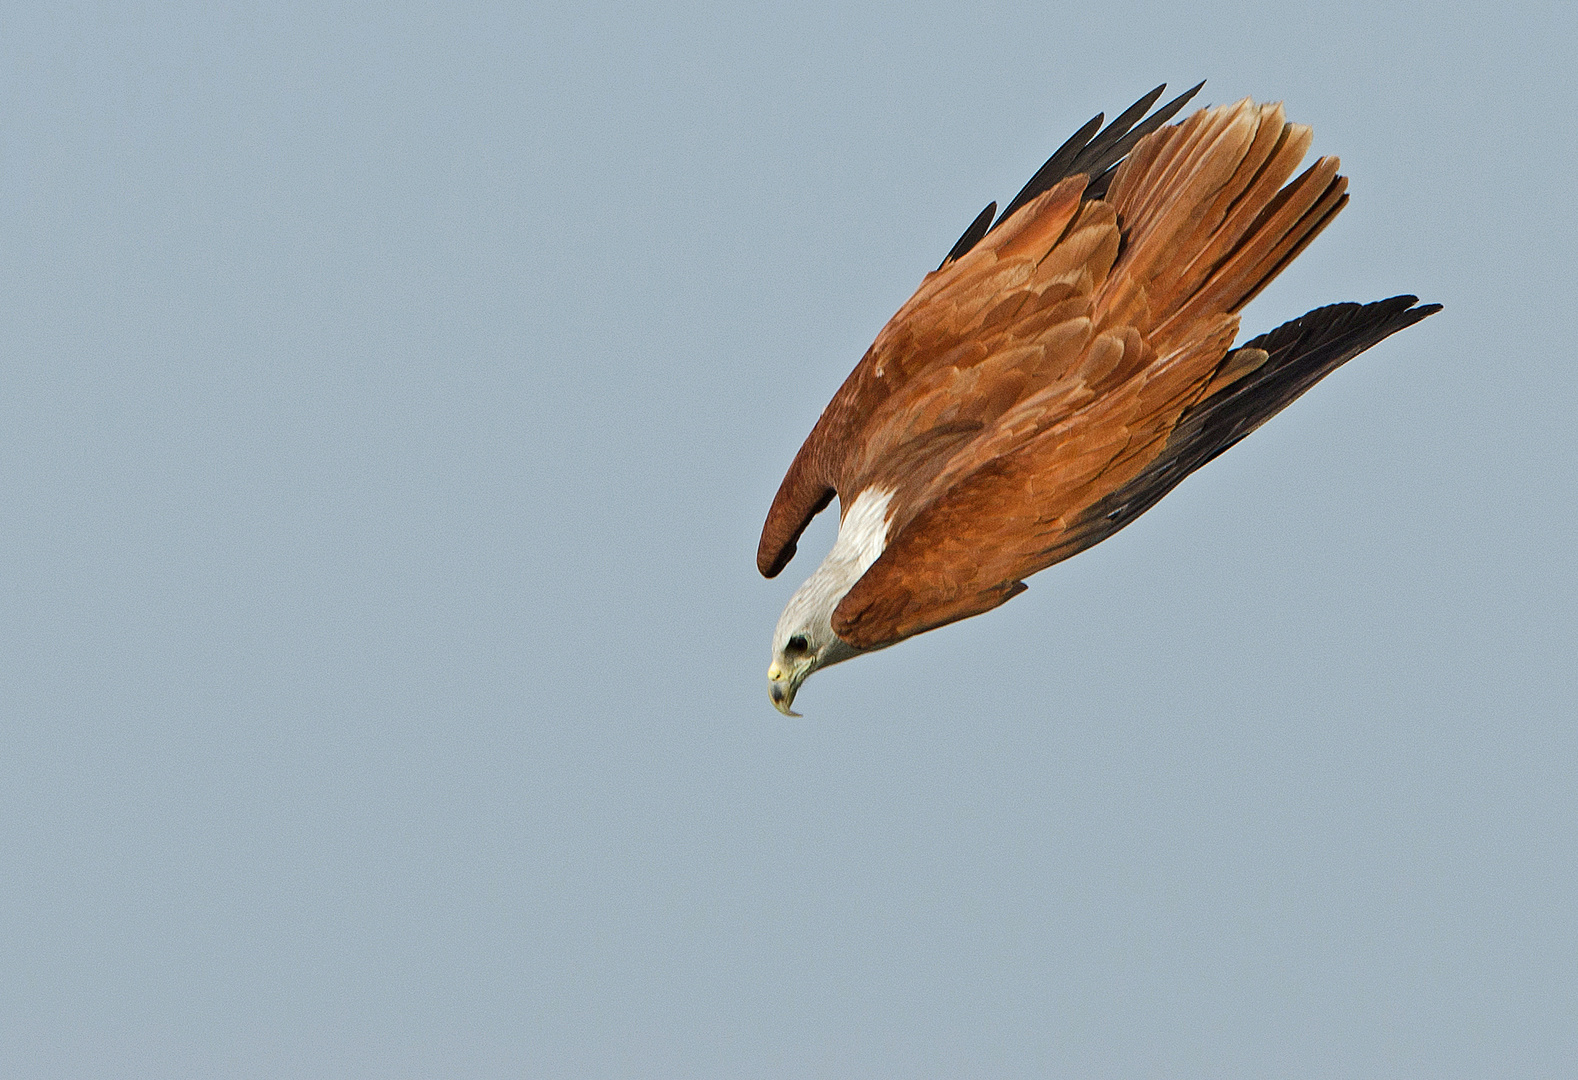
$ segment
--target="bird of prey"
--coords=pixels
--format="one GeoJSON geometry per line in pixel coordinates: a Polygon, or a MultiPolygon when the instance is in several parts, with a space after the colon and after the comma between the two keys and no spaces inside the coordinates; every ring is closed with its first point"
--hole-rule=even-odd
{"type": "Polygon", "coordinates": [[[1024,578],[1107,538],[1143,513],[1193,471],[1229,448],[1353,356],[1440,309],[1409,296],[1321,307],[1235,348],[1240,312],[1335,216],[1349,199],[1336,157],[1323,157],[1293,178],[1312,140],[1309,127],[1286,122],[1282,105],[1243,101],[1205,109],[1169,125],[1200,85],[1148,115],[1166,86],[1148,94],[1104,128],[1099,114],[1052,155],[999,216],[990,204],[888,323],[831,400],[788,469],[767,516],[756,558],[760,572],[772,578],[787,565],[808,522],[838,496],[842,522],[832,551],[787,604],[771,641],[770,700],[786,716],[803,681],[814,671],[1000,605],[1025,589],[1024,578]]]}

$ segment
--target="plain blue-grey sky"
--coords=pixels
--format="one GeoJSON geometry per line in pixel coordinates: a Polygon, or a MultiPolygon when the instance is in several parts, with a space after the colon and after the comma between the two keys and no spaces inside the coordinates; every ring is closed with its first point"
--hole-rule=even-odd
{"type": "Polygon", "coordinates": [[[1578,366],[1574,360],[1575,7],[1553,3],[686,4],[9,4],[0,31],[0,1075],[22,1077],[1533,1077],[1578,1069],[1578,366]],[[1447,309],[1348,365],[1112,540],[1040,575],[1007,607],[818,675],[787,722],[765,696],[769,636],[781,606],[833,538],[826,514],[777,581],[754,572],[757,529],[791,454],[875,333],[988,199],[1004,200],[1089,115],[1207,78],[1201,102],[1280,98],[1353,179],[1348,210],[1245,314],[1252,334],[1326,303],[1412,292],[1447,309]]]}

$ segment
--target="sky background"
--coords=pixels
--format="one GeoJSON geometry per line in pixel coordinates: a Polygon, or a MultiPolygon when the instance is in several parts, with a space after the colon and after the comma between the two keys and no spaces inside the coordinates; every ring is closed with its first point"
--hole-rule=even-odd
{"type": "Polygon", "coordinates": [[[1554,3],[938,3],[688,5],[4,4],[0,20],[0,1075],[23,1077],[1524,1077],[1570,1075],[1578,1056],[1578,363],[1573,358],[1578,6],[1554,3]],[[1352,178],[1352,205],[1245,314],[1246,337],[1326,303],[1412,292],[1447,309],[1348,365],[1112,540],[1040,575],[1007,607],[817,675],[785,721],[764,693],[770,634],[782,605],[833,540],[825,514],[779,580],[753,569],[760,522],[794,450],[875,333],[987,201],[1008,199],[1054,147],[1099,109],[1114,114],[1163,79],[1180,89],[1204,77],[1201,102],[1280,98],[1352,178]]]}

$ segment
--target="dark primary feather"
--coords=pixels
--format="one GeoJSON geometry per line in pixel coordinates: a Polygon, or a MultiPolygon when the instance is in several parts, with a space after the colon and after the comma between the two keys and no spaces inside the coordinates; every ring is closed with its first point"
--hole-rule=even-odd
{"type": "Polygon", "coordinates": [[[1019,208],[1067,176],[1083,173],[1093,179],[1118,163],[1143,136],[1159,128],[1175,115],[1204,86],[1203,81],[1163,107],[1138,127],[1134,127],[1165,90],[1166,84],[1162,84],[1143,97],[1097,134],[1103,115],[1099,114],[1056,152],[1031,179],[1005,210],[997,223],[1001,224],[1019,208]]]}
{"type": "Polygon", "coordinates": [[[1072,174],[1071,166],[1101,129],[1104,114],[1098,113],[1054,152],[1005,208],[993,227],[997,226],[1038,195],[1054,186],[1058,181],[1072,174]]]}
{"type": "Polygon", "coordinates": [[[993,222],[992,218],[995,202],[972,223],[943,260],[941,266],[965,255],[990,231],[999,226],[1027,203],[1068,177],[1080,173],[1088,175],[1093,182],[1085,194],[1089,199],[1103,196],[1117,166],[1141,138],[1163,126],[1204,86],[1203,80],[1136,125],[1163,93],[1167,84],[1159,85],[1102,129],[1104,114],[1098,114],[1055,151],[993,222]]]}
{"type": "Polygon", "coordinates": [[[984,237],[991,227],[998,204],[994,201],[988,204],[961,236],[939,266],[938,269],[967,253],[984,237]]]}
{"type": "Polygon", "coordinates": [[[1136,478],[1089,509],[1067,539],[1084,548],[1111,535],[1138,517],[1192,473],[1237,443],[1341,365],[1387,337],[1441,310],[1441,304],[1416,305],[1417,296],[1404,295],[1368,304],[1344,303],[1319,308],[1247,343],[1241,348],[1264,350],[1269,356],[1258,368],[1183,413],[1162,454],[1136,478]]]}
{"type": "Polygon", "coordinates": [[[1092,178],[1085,195],[1089,198],[1103,198],[1113,174],[1121,162],[1143,137],[1159,129],[1175,116],[1205,85],[1201,81],[1150,116],[1141,124],[1125,135],[1118,124],[1127,117],[1127,112],[1109,128],[1114,138],[1107,144],[1108,133],[1104,132],[1075,163],[1071,172],[1084,172],[1092,178]]]}

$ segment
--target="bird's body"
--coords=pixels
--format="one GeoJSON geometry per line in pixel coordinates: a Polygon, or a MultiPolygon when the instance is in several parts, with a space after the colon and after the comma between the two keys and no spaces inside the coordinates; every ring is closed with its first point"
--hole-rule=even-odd
{"type": "Polygon", "coordinates": [[[784,568],[805,525],[837,495],[842,514],[839,538],[828,558],[792,598],[775,632],[769,686],[774,705],[787,714],[800,684],[814,670],[999,605],[1025,588],[1022,579],[1109,536],[1347,359],[1438,309],[1407,298],[1318,309],[1234,350],[1239,312],[1348,201],[1336,158],[1323,158],[1289,183],[1310,142],[1310,129],[1285,122],[1281,106],[1242,102],[1197,112],[1181,123],[1163,127],[1195,90],[1142,121],[1160,87],[1103,130],[1098,117],[1057,152],[994,223],[990,205],[885,328],[827,407],[785,476],[762,532],[757,565],[769,578],[784,568]]]}

